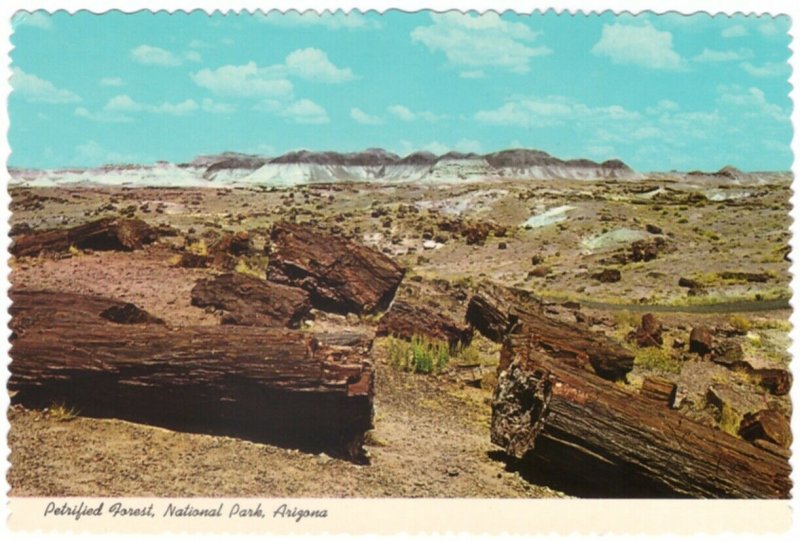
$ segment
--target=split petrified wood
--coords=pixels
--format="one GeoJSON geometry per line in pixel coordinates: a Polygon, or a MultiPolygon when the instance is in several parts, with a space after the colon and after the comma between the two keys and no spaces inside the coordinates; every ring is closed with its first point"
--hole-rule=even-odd
{"type": "Polygon", "coordinates": [[[396,300],[380,321],[376,332],[377,336],[394,336],[408,340],[415,336],[423,336],[433,340],[446,341],[452,351],[461,346],[468,345],[471,341],[473,332],[469,326],[459,324],[447,317],[424,306],[413,305],[404,301],[396,300]]]}
{"type": "MultiPolygon", "coordinates": [[[[467,311],[467,321],[488,338],[498,342],[504,341],[511,332],[523,332],[556,359],[577,366],[590,366],[593,371],[602,377],[613,380],[622,379],[633,367],[634,355],[628,350],[601,334],[575,323],[569,323],[552,318],[543,312],[537,300],[524,292],[510,290],[494,284],[483,284],[471,299],[467,311]]],[[[511,360],[501,352],[499,371],[505,369],[511,360]]]]}
{"type": "Polygon", "coordinates": [[[67,229],[56,229],[37,231],[15,237],[10,249],[12,254],[16,256],[36,256],[43,252],[64,252],[72,246],[80,249],[130,251],[141,249],[144,245],[154,242],[158,237],[157,231],[149,226],[146,222],[137,219],[103,218],[98,220],[67,229]]]}
{"type": "Polygon", "coordinates": [[[562,362],[523,333],[509,338],[504,347],[513,360],[508,369],[501,374],[494,394],[491,433],[492,441],[504,448],[509,455],[526,460],[535,471],[544,472],[564,483],[571,480],[584,490],[591,488],[593,496],[606,497],[611,496],[727,498],[788,498],[791,490],[790,468],[786,454],[770,452],[719,430],[697,423],[662,405],[628,392],[595,375],[562,362]]]}
{"type": "Polygon", "coordinates": [[[58,321],[78,327],[84,324],[93,324],[107,321],[122,324],[134,324],[147,323],[163,325],[163,320],[145,311],[131,303],[99,296],[72,293],[12,288],[9,293],[12,303],[9,311],[12,316],[10,325],[15,336],[21,335],[29,328],[46,325],[53,321],[58,321]]]}
{"type": "MultiPolygon", "coordinates": [[[[45,298],[28,310],[24,302],[15,303],[12,327],[19,330],[12,342],[9,389],[15,392],[14,401],[36,408],[62,403],[79,411],[82,415],[117,418],[190,431],[232,435],[251,439],[321,449],[359,460],[364,433],[372,427],[373,373],[368,358],[372,338],[354,334],[316,336],[284,329],[253,327],[191,327],[175,329],[152,323],[121,325],[89,313],[47,308],[66,305],[55,292],[50,292],[50,302],[45,298]]],[[[25,292],[16,292],[16,299],[25,297],[25,292]]]]}
{"type": "Polygon", "coordinates": [[[225,311],[221,322],[228,324],[256,326],[272,326],[296,328],[311,310],[309,295],[305,290],[271,282],[238,273],[229,273],[206,279],[199,280],[191,292],[192,304],[199,307],[211,306],[225,311]]]}
{"type": "Polygon", "coordinates": [[[466,320],[485,337],[500,344],[517,324],[521,316],[528,314],[539,314],[543,311],[541,301],[529,293],[519,289],[509,288],[490,282],[483,282],[478,287],[469,302],[466,314],[466,320]]]}
{"type": "Polygon", "coordinates": [[[271,234],[271,251],[267,272],[268,280],[302,288],[310,293],[313,306],[322,310],[341,313],[371,314],[388,308],[404,275],[404,269],[383,254],[367,247],[311,227],[286,223],[280,223],[273,226],[271,234]]]}

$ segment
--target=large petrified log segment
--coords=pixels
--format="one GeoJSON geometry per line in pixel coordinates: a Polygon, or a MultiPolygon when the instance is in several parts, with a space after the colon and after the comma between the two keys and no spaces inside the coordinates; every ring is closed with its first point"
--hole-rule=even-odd
{"type": "Polygon", "coordinates": [[[71,228],[37,231],[15,237],[10,250],[14,256],[36,256],[43,252],[64,252],[72,246],[81,249],[129,251],[140,249],[146,244],[154,242],[158,237],[157,231],[141,220],[130,219],[104,218],[71,228]]]}
{"type": "Polygon", "coordinates": [[[494,394],[491,439],[513,457],[531,461],[533,467],[565,482],[571,480],[583,490],[591,487],[595,496],[678,496],[722,498],[788,498],[791,487],[788,454],[768,451],[716,429],[692,421],[669,408],[630,393],[609,382],[551,356],[525,337],[514,335],[504,347],[513,348],[513,362],[501,375],[494,394]]]}
{"type": "Polygon", "coordinates": [[[12,288],[9,293],[12,303],[9,311],[12,316],[11,327],[15,336],[20,336],[29,328],[56,320],[75,326],[98,323],[104,320],[120,324],[139,324],[146,323],[164,325],[163,320],[143,310],[131,303],[99,296],[41,290],[33,290],[12,288]]]}
{"type": "Polygon", "coordinates": [[[258,326],[272,326],[296,328],[309,313],[311,309],[309,295],[305,290],[271,282],[238,273],[229,273],[206,279],[199,280],[191,292],[192,304],[199,307],[211,306],[225,311],[221,322],[227,324],[258,326]]]}
{"type": "MultiPolygon", "coordinates": [[[[538,300],[519,292],[491,284],[482,284],[471,299],[467,311],[467,321],[488,338],[502,343],[512,331],[523,333],[553,357],[576,366],[590,366],[593,371],[602,377],[613,380],[621,379],[633,369],[634,354],[605,336],[577,323],[569,323],[555,319],[544,313],[538,300]]],[[[510,361],[507,355],[501,354],[499,370],[505,369],[510,361]]]]}
{"type": "Polygon", "coordinates": [[[485,337],[498,343],[502,343],[505,338],[517,324],[521,315],[532,313],[543,313],[541,301],[529,293],[522,290],[504,287],[490,282],[483,282],[478,286],[467,307],[466,320],[485,337]]]}
{"type": "Polygon", "coordinates": [[[27,320],[12,342],[9,389],[15,392],[14,401],[33,407],[45,407],[59,402],[78,410],[82,415],[118,418],[181,430],[230,435],[333,452],[359,460],[364,433],[372,427],[373,373],[368,358],[372,338],[356,334],[315,336],[285,329],[254,327],[195,327],[172,329],[156,324],[120,325],[91,314],[69,318],[69,309],[49,319],[41,307],[30,312],[18,303],[12,321],[27,320]]]}
{"type": "Polygon", "coordinates": [[[369,248],[306,226],[284,223],[273,225],[271,236],[272,244],[267,274],[269,280],[306,289],[311,295],[312,304],[319,309],[340,313],[369,314],[385,310],[389,306],[404,275],[404,269],[383,254],[369,248]]]}
{"type": "Polygon", "coordinates": [[[377,330],[377,335],[382,336],[390,335],[409,340],[415,336],[424,336],[430,339],[447,342],[452,351],[471,342],[473,332],[469,326],[459,324],[447,317],[424,306],[412,305],[407,302],[397,300],[392,305],[389,311],[381,318],[377,330]]]}

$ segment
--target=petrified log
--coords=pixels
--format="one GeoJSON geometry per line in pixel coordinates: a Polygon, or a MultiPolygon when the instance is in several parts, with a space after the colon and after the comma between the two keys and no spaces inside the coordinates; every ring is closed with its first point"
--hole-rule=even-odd
{"type": "Polygon", "coordinates": [[[14,256],[35,256],[43,252],[63,252],[73,246],[79,249],[127,251],[140,249],[146,244],[151,243],[158,239],[157,231],[141,220],[131,219],[105,218],[67,229],[57,229],[37,231],[15,237],[10,250],[14,256]]]}
{"type": "MultiPolygon", "coordinates": [[[[368,357],[372,338],[354,334],[316,336],[284,329],[254,327],[192,327],[173,329],[151,323],[120,325],[91,313],[68,309],[57,293],[52,292],[38,305],[28,310],[26,302],[15,302],[12,327],[21,329],[12,341],[9,389],[16,392],[14,401],[32,407],[44,407],[62,403],[87,416],[118,418],[181,430],[230,435],[333,452],[355,459],[361,458],[363,434],[372,427],[373,372],[368,357]],[[48,309],[47,298],[50,307],[65,306],[64,310],[48,309]]],[[[15,299],[25,298],[25,292],[16,292],[15,299]]]]}
{"type": "Polygon", "coordinates": [[[345,313],[369,314],[385,310],[389,306],[404,275],[404,270],[391,259],[374,250],[339,237],[327,234],[315,228],[287,223],[280,223],[273,226],[271,236],[272,243],[267,275],[269,280],[302,288],[310,293],[312,306],[326,311],[345,313]]]}
{"type": "Polygon", "coordinates": [[[12,288],[9,293],[12,303],[9,311],[12,316],[10,325],[15,336],[19,336],[29,328],[44,325],[57,320],[77,327],[83,324],[93,324],[108,321],[120,324],[137,324],[146,323],[164,325],[163,320],[143,310],[131,303],[99,296],[41,290],[33,290],[12,288]]]}
{"type": "Polygon", "coordinates": [[[513,360],[508,369],[501,374],[494,394],[491,433],[492,441],[504,448],[510,456],[528,461],[533,471],[565,483],[572,482],[576,490],[595,496],[679,496],[721,498],[788,498],[791,489],[790,470],[787,454],[769,451],[716,429],[695,422],[670,409],[635,395],[597,376],[564,363],[524,334],[511,336],[505,346],[513,360]]]}
{"type": "Polygon", "coordinates": [[[466,320],[485,337],[500,344],[517,324],[521,316],[529,313],[540,314],[543,310],[541,301],[531,294],[523,290],[505,287],[489,282],[483,282],[478,287],[469,302],[466,314],[466,320]]]}
{"type": "Polygon", "coordinates": [[[473,333],[471,327],[459,324],[438,312],[423,306],[412,305],[404,301],[398,301],[393,303],[389,311],[381,318],[376,333],[380,336],[390,335],[409,340],[415,336],[424,336],[430,339],[443,341],[447,342],[452,351],[461,346],[468,345],[471,341],[473,333]]]}
{"type": "MultiPolygon", "coordinates": [[[[581,325],[557,320],[544,313],[538,301],[529,294],[504,288],[496,285],[484,284],[478,288],[467,308],[467,321],[488,338],[499,342],[505,340],[511,332],[524,332],[529,338],[561,361],[584,367],[590,365],[592,370],[602,377],[614,380],[623,378],[633,369],[634,354],[610,339],[581,325]]],[[[509,357],[501,352],[499,370],[505,369],[510,363],[509,357]]]]}
{"type": "Polygon", "coordinates": [[[228,324],[258,326],[272,326],[297,328],[311,310],[309,295],[305,290],[271,282],[238,273],[229,273],[206,279],[199,280],[191,292],[192,304],[199,307],[211,306],[224,311],[221,323],[228,324]]]}
{"type": "Polygon", "coordinates": [[[654,377],[645,377],[641,388],[640,393],[643,397],[649,398],[663,404],[672,406],[676,397],[677,385],[662,378],[654,377]]]}

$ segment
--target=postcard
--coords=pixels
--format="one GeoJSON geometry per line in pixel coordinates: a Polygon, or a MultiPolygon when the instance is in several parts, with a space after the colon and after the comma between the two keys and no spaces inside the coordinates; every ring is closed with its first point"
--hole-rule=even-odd
{"type": "Polygon", "coordinates": [[[18,531],[341,533],[714,531],[787,532],[792,518],[791,200],[793,185],[790,14],[783,11],[736,13],[499,11],[295,11],[69,11],[28,7],[10,11],[7,190],[7,380],[9,528],[18,531]]]}

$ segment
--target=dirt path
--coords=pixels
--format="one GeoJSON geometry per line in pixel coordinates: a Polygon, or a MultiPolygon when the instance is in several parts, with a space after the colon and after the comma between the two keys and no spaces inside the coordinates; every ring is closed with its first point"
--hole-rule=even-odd
{"type": "Polygon", "coordinates": [[[496,450],[489,441],[489,407],[485,402],[488,392],[435,378],[404,373],[379,364],[376,394],[376,425],[367,448],[371,456],[371,465],[363,466],[332,458],[227,437],[182,433],[115,420],[76,417],[70,420],[58,420],[46,413],[14,407],[10,412],[11,428],[9,436],[12,466],[8,475],[12,496],[70,495],[117,496],[271,496],[318,497],[538,497],[559,496],[555,492],[531,484],[506,469],[505,463],[494,458],[496,450]]]}

